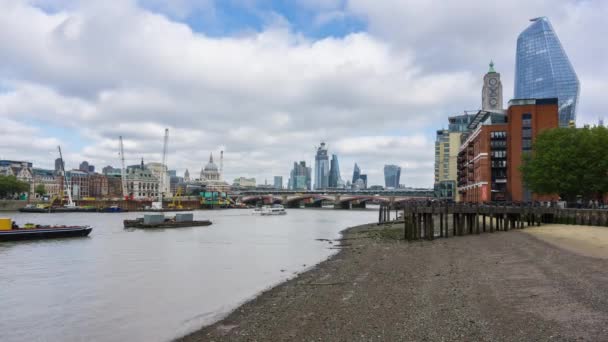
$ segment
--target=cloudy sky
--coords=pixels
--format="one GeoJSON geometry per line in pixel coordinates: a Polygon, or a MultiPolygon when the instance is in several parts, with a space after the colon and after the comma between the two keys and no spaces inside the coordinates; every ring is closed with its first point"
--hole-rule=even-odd
{"type": "Polygon", "coordinates": [[[199,172],[211,153],[225,148],[225,172],[227,180],[239,176],[256,177],[259,184],[277,174],[287,178],[293,161],[314,162],[315,145],[324,140],[339,157],[343,179],[349,179],[356,161],[369,176],[370,184],[382,184],[382,166],[388,162],[405,167],[401,182],[409,186],[433,186],[434,130],[447,126],[446,116],[480,108],[482,79],[491,58],[502,75],[505,102],[513,96],[513,76],[516,36],[529,25],[528,19],[548,15],[582,82],[577,124],[595,122],[606,114],[603,91],[608,90],[608,24],[608,0],[516,0],[496,2],[481,0],[151,0],[98,1],[56,0],[0,0],[0,159],[30,159],[36,166],[52,168],[58,143],[64,148],[67,167],[75,167],[85,159],[99,167],[118,164],[118,136],[124,136],[127,162],[160,161],[163,128],[170,128],[169,168],[199,172]]]}

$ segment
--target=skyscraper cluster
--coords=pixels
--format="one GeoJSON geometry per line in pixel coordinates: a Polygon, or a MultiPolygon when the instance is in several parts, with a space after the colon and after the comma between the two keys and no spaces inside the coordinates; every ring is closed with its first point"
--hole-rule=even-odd
{"type": "Polygon", "coordinates": [[[293,167],[290,173],[290,176],[288,184],[288,188],[292,190],[311,190],[311,176],[312,172],[311,168],[306,166],[306,161],[301,161],[298,163],[294,161],[293,167]]]}

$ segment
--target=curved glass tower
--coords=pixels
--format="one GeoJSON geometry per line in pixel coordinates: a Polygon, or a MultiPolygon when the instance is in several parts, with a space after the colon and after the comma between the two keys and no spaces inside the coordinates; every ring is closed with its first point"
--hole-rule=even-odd
{"type": "Polygon", "coordinates": [[[530,98],[547,98],[558,97],[559,121],[561,127],[567,127],[569,122],[576,120],[576,109],[579,93],[579,80],[552,26],[546,17],[531,19],[533,23],[518,36],[517,43],[515,81],[515,98],[521,99],[530,98]]]}

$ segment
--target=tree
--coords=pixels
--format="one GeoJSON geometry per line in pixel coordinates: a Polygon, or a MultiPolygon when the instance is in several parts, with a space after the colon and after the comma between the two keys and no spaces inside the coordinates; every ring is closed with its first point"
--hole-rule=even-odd
{"type": "Polygon", "coordinates": [[[521,170],[524,182],[529,189],[538,194],[559,194],[564,200],[575,201],[578,195],[587,199],[604,194],[608,192],[608,133],[608,129],[602,127],[586,128],[581,129],[567,128],[559,128],[542,132],[537,136],[533,146],[533,153],[525,156],[521,170]]]}
{"type": "Polygon", "coordinates": [[[14,195],[19,193],[28,192],[30,188],[30,186],[28,183],[20,181],[14,176],[0,176],[0,197],[4,198],[5,197],[10,197],[14,195]]]}
{"type": "Polygon", "coordinates": [[[42,184],[38,184],[35,188],[35,193],[39,195],[40,196],[44,196],[46,193],[46,189],[44,185],[42,184]]]}

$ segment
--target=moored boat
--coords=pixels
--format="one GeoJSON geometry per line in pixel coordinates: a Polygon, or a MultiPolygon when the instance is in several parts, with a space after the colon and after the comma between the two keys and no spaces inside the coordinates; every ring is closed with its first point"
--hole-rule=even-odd
{"type": "Polygon", "coordinates": [[[41,225],[27,224],[21,227],[13,223],[11,219],[0,219],[0,242],[5,241],[31,240],[36,239],[66,238],[73,237],[84,237],[89,235],[93,228],[89,226],[59,226],[41,225]]]}
{"type": "Polygon", "coordinates": [[[19,212],[30,213],[45,213],[49,212],[49,211],[48,207],[45,207],[41,205],[40,205],[29,204],[24,207],[19,209],[19,212]]]}
{"type": "Polygon", "coordinates": [[[100,207],[99,212],[111,213],[115,213],[126,212],[129,210],[125,209],[124,209],[117,205],[113,205],[105,208],[101,208],[100,207]]]}
{"type": "Polygon", "coordinates": [[[193,214],[177,214],[173,217],[168,218],[161,214],[145,214],[143,218],[139,218],[132,220],[124,220],[123,222],[124,228],[182,228],[187,227],[208,226],[212,224],[212,222],[208,220],[193,220],[193,214]]]}

